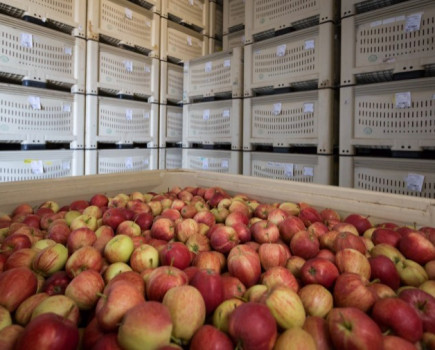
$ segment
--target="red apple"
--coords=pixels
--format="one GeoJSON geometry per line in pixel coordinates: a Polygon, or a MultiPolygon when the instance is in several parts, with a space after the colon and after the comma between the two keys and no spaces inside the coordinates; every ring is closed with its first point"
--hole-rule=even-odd
{"type": "Polygon", "coordinates": [[[67,245],[69,254],[71,254],[78,249],[84,246],[91,246],[96,242],[97,237],[94,231],[86,227],[82,227],[71,231],[67,239],[67,245]]]}
{"type": "Polygon", "coordinates": [[[292,254],[299,256],[305,259],[309,259],[315,257],[319,251],[320,245],[319,241],[316,235],[307,231],[303,230],[296,233],[292,238],[290,242],[290,249],[292,254]]]}
{"type": "Polygon", "coordinates": [[[333,297],[330,291],[321,285],[319,284],[310,284],[301,288],[298,293],[307,314],[307,315],[311,316],[326,317],[329,312],[333,307],[333,297]]]}
{"type": "Polygon", "coordinates": [[[228,256],[227,261],[228,270],[232,275],[236,277],[248,288],[257,283],[260,278],[261,272],[261,265],[259,256],[257,252],[250,247],[244,244],[238,245],[231,249],[228,256]]]}
{"type": "Polygon", "coordinates": [[[281,266],[276,266],[278,267],[273,267],[264,272],[261,276],[261,283],[265,285],[269,288],[272,288],[278,285],[283,285],[291,289],[297,293],[299,289],[299,284],[295,277],[291,272],[291,271],[281,266]]]}
{"type": "Polygon", "coordinates": [[[367,253],[366,252],[366,247],[364,243],[360,237],[348,232],[340,232],[336,237],[333,244],[333,250],[336,252],[343,249],[348,248],[356,249],[363,254],[367,253]]]}
{"type": "Polygon", "coordinates": [[[328,325],[326,319],[320,317],[312,316],[308,316],[305,321],[303,328],[306,331],[312,336],[316,344],[317,350],[333,350],[332,341],[329,332],[328,325]]]}
{"type": "MultiPolygon", "coordinates": [[[[7,259],[4,264],[4,270],[7,270],[18,267],[25,267],[32,268],[32,263],[35,256],[37,252],[33,249],[29,248],[23,248],[16,251],[7,257],[7,259]]],[[[6,260],[6,256],[4,254],[5,258],[6,260]]]]}
{"type": "Polygon", "coordinates": [[[335,264],[335,255],[331,250],[327,249],[320,249],[317,255],[315,256],[318,258],[323,258],[328,260],[335,264]]]}
{"type": "Polygon", "coordinates": [[[168,290],[174,287],[184,285],[188,283],[188,278],[185,272],[175,267],[171,266],[161,266],[154,269],[150,274],[146,282],[146,294],[148,299],[156,301],[162,301],[164,296],[168,290]]]}
{"type": "Polygon", "coordinates": [[[194,204],[187,204],[180,210],[181,216],[184,218],[193,218],[196,214],[198,212],[194,204]]]}
{"type": "Polygon", "coordinates": [[[209,237],[208,239],[206,235],[205,235],[198,233],[196,233],[189,237],[185,243],[186,246],[193,255],[194,256],[200,252],[209,251],[211,250],[209,237]]]}
{"type": "Polygon", "coordinates": [[[168,241],[174,238],[175,236],[175,226],[174,222],[170,219],[162,217],[161,217],[154,221],[154,222],[151,228],[151,236],[154,238],[168,241]]]}
{"type": "Polygon", "coordinates": [[[64,294],[67,286],[70,282],[70,278],[64,270],[56,272],[45,280],[43,285],[41,289],[41,291],[46,293],[51,296],[52,295],[64,294]]]}
{"type": "Polygon", "coordinates": [[[30,248],[32,245],[30,238],[26,235],[18,233],[13,233],[5,238],[1,244],[0,250],[1,248],[2,253],[8,256],[17,251],[20,249],[26,248],[30,248]]]}
{"type": "Polygon", "coordinates": [[[199,211],[198,214],[197,212],[193,218],[193,219],[199,223],[203,223],[210,227],[212,227],[216,222],[214,215],[209,211],[199,211]]]}
{"type": "Polygon", "coordinates": [[[309,206],[302,209],[301,210],[298,216],[303,222],[305,226],[305,227],[309,227],[312,223],[317,222],[322,222],[322,219],[319,213],[315,208],[309,206]]]}
{"type": "Polygon", "coordinates": [[[12,324],[0,330],[0,348],[6,350],[10,350],[14,349],[14,346],[22,332],[25,331],[23,327],[17,324],[12,324]]]}
{"type": "Polygon", "coordinates": [[[112,207],[113,208],[108,208],[104,213],[102,219],[102,224],[110,226],[113,230],[117,230],[116,229],[121,222],[127,219],[126,217],[126,213],[124,208],[120,208],[112,207]]]}
{"type": "Polygon", "coordinates": [[[14,316],[15,322],[25,327],[29,322],[31,318],[32,314],[34,310],[41,302],[50,296],[46,293],[36,293],[25,300],[21,303],[15,312],[14,316]]]}
{"type": "Polygon", "coordinates": [[[236,232],[239,239],[240,243],[244,243],[250,241],[252,236],[251,233],[251,232],[248,226],[242,223],[236,223],[232,225],[232,227],[236,232]]]}
{"type": "Polygon", "coordinates": [[[417,347],[412,343],[400,337],[392,335],[384,335],[383,338],[383,346],[384,350],[417,350],[417,347]]]}
{"type": "Polygon", "coordinates": [[[401,236],[399,233],[394,230],[385,228],[376,228],[373,232],[371,238],[371,239],[375,245],[382,243],[391,245],[395,247],[398,247],[399,239],[400,241],[401,236]]]}
{"type": "Polygon", "coordinates": [[[223,263],[221,262],[225,262],[225,257],[222,253],[215,251],[203,251],[205,252],[200,252],[193,258],[192,265],[198,268],[203,269],[211,269],[219,273],[221,272],[223,263]]]}
{"type": "Polygon", "coordinates": [[[156,268],[159,264],[159,253],[157,249],[152,246],[148,244],[142,244],[134,250],[130,258],[130,265],[133,270],[140,273],[146,269],[151,268],[156,268]]]}
{"type": "Polygon", "coordinates": [[[189,250],[183,243],[179,242],[168,242],[159,252],[159,258],[161,265],[170,265],[183,270],[189,266],[191,262],[191,254],[189,250]]]}
{"type": "Polygon", "coordinates": [[[68,276],[72,278],[79,275],[82,271],[89,270],[93,270],[97,272],[101,272],[103,265],[103,258],[100,252],[96,249],[90,246],[84,246],[73,253],[68,259],[65,265],[65,271],[67,272],[68,276]]]}
{"type": "Polygon", "coordinates": [[[280,237],[287,243],[289,243],[294,234],[302,230],[306,229],[304,224],[302,220],[298,217],[289,215],[286,219],[279,224],[280,237]]]}
{"type": "Polygon", "coordinates": [[[371,269],[370,264],[366,256],[362,254],[358,251],[354,249],[349,248],[345,248],[337,252],[336,257],[336,265],[341,273],[346,272],[350,272],[358,274],[363,277],[367,280],[369,280],[371,276],[371,269]]]}
{"type": "Polygon", "coordinates": [[[329,228],[324,224],[321,222],[316,222],[312,224],[307,228],[308,233],[309,232],[312,233],[317,237],[319,237],[324,234],[328,232],[329,232],[329,228]]]}
{"type": "Polygon", "coordinates": [[[128,282],[128,283],[136,288],[140,294],[144,295],[145,293],[145,281],[143,277],[138,273],[133,271],[123,271],[115,276],[106,284],[106,288],[108,288],[112,285],[121,281],[122,282],[128,282]]]}
{"type": "Polygon", "coordinates": [[[289,270],[297,279],[300,279],[301,275],[301,269],[304,264],[305,264],[306,260],[300,257],[296,256],[290,256],[285,265],[285,268],[289,270]]]}
{"type": "Polygon", "coordinates": [[[220,226],[214,230],[210,236],[210,244],[213,249],[224,254],[228,253],[234,247],[239,244],[239,239],[235,230],[235,229],[229,226],[220,226]]]}
{"type": "Polygon", "coordinates": [[[332,220],[334,220],[338,222],[342,219],[341,218],[337,211],[333,210],[335,209],[328,208],[324,208],[320,213],[321,219],[322,217],[323,222],[327,222],[326,223],[332,220]]]}
{"type": "Polygon", "coordinates": [[[283,245],[278,243],[265,243],[260,245],[258,252],[260,259],[261,264],[264,270],[267,270],[272,267],[277,266],[285,266],[286,263],[290,255],[283,245]]]}
{"type": "Polygon", "coordinates": [[[48,234],[47,238],[50,239],[54,240],[55,242],[60,243],[65,245],[67,244],[68,236],[70,235],[71,231],[68,225],[64,222],[55,222],[49,226],[48,230],[48,234]]]}
{"type": "Polygon", "coordinates": [[[89,206],[89,202],[85,200],[81,200],[82,199],[78,200],[74,200],[73,202],[71,202],[69,206],[71,211],[72,210],[83,211],[85,208],[89,206]]]}
{"type": "Polygon", "coordinates": [[[24,267],[18,267],[20,268],[15,268],[5,271],[0,274],[0,305],[6,308],[10,312],[15,311],[19,304],[36,292],[37,284],[37,280],[31,269],[24,267]]]}
{"type": "Polygon", "coordinates": [[[272,222],[266,220],[262,220],[255,223],[250,227],[252,236],[255,241],[261,244],[264,243],[276,243],[280,236],[280,234],[278,226],[272,222]]]}
{"type": "Polygon", "coordinates": [[[100,207],[104,207],[108,205],[108,198],[105,194],[101,194],[99,193],[92,196],[89,202],[90,205],[94,205],[100,207]]]}
{"type": "Polygon", "coordinates": [[[215,310],[218,305],[224,301],[224,287],[222,277],[217,273],[213,270],[209,269],[199,269],[195,274],[191,280],[189,284],[198,289],[202,296],[204,300],[207,314],[211,314],[215,310]]]}
{"type": "Polygon", "coordinates": [[[420,289],[416,288],[412,289],[406,289],[399,292],[399,297],[413,307],[423,322],[423,328],[424,332],[435,333],[435,298],[431,295],[420,289]]]}
{"type": "Polygon", "coordinates": [[[435,247],[426,237],[422,235],[417,233],[411,232],[400,239],[398,247],[400,251],[405,257],[414,261],[422,265],[432,260],[435,260],[435,247]]]}
{"type": "Polygon", "coordinates": [[[376,296],[368,287],[368,281],[360,275],[346,272],[338,276],[335,283],[333,293],[335,305],[339,307],[354,307],[366,312],[372,307],[376,300],[376,296]]]}
{"type": "Polygon", "coordinates": [[[330,261],[326,259],[320,258],[314,258],[305,262],[300,271],[301,275],[301,279],[304,284],[309,284],[316,283],[321,285],[326,288],[330,288],[334,283],[339,275],[339,271],[335,264],[330,261]]]}
{"type": "Polygon", "coordinates": [[[187,241],[189,237],[199,232],[199,226],[197,222],[191,218],[187,218],[183,220],[181,220],[176,224],[175,229],[175,233],[177,240],[182,241],[180,242],[185,242],[187,241]]]}
{"type": "Polygon", "coordinates": [[[195,333],[191,340],[189,349],[192,350],[230,350],[235,349],[231,340],[226,334],[215,327],[211,325],[205,324],[198,329],[195,333]]]}
{"type": "Polygon", "coordinates": [[[233,298],[242,297],[246,290],[246,288],[241,281],[237,278],[233,276],[224,274],[221,279],[222,279],[224,294],[224,300],[228,300],[233,298]]]}
{"type": "Polygon", "coordinates": [[[370,278],[371,280],[375,279],[379,279],[383,283],[390,287],[394,290],[398,289],[400,285],[400,277],[394,264],[390,259],[383,255],[380,255],[375,257],[370,257],[368,260],[370,264],[371,270],[371,274],[370,278]]]}
{"type": "Polygon", "coordinates": [[[93,308],[96,304],[98,300],[100,294],[103,290],[105,285],[102,277],[100,273],[93,270],[87,270],[82,272],[74,278],[68,285],[65,291],[65,295],[74,301],[80,310],[89,310],[93,308]]]}
{"type": "Polygon", "coordinates": [[[373,226],[368,217],[365,217],[359,214],[349,214],[343,221],[343,222],[351,224],[355,227],[360,235],[362,235],[365,231],[369,229],[373,226]]]}
{"type": "Polygon", "coordinates": [[[114,237],[114,232],[112,228],[110,226],[106,225],[101,225],[95,232],[97,238],[93,245],[93,247],[97,249],[101,254],[104,252],[105,245],[114,237]]]}
{"type": "Polygon", "coordinates": [[[268,213],[267,220],[279,226],[280,223],[285,220],[285,219],[289,214],[284,210],[280,208],[274,208],[268,213]]]}

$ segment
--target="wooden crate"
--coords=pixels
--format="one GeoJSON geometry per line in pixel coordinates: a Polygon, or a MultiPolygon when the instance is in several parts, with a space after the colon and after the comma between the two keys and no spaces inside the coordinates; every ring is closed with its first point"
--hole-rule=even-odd
{"type": "Polygon", "coordinates": [[[204,35],[209,35],[210,19],[209,20],[210,12],[210,7],[209,0],[162,0],[162,16],[178,23],[186,25],[199,32],[204,35]]]}
{"type": "Polygon", "coordinates": [[[159,147],[167,147],[168,144],[176,144],[182,142],[183,116],[183,106],[160,105],[160,113],[159,138],[159,147]]]}
{"type": "Polygon", "coordinates": [[[165,104],[169,102],[177,104],[182,103],[183,97],[183,66],[175,64],[169,62],[161,61],[160,64],[161,69],[160,78],[160,103],[165,104]]]}
{"type": "Polygon", "coordinates": [[[245,0],[223,0],[223,34],[228,34],[232,32],[240,30],[244,28],[245,20],[245,0]]]}
{"type": "Polygon", "coordinates": [[[182,167],[186,169],[199,170],[229,174],[241,174],[242,166],[242,152],[238,151],[211,150],[201,149],[187,149],[185,147],[182,151],[182,167]]]}
{"type": "Polygon", "coordinates": [[[175,148],[160,148],[159,151],[159,169],[163,170],[166,169],[177,169],[182,167],[182,150],[183,149],[174,147],[175,148]]]}

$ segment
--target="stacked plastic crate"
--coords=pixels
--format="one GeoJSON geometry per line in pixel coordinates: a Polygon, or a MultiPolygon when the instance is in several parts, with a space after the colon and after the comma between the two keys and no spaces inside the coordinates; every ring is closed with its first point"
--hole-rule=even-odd
{"type": "Polygon", "coordinates": [[[84,175],[84,120],[85,100],[84,96],[85,86],[86,19],[85,0],[68,0],[63,5],[59,2],[41,1],[36,5],[34,1],[21,1],[5,0],[0,3],[0,34],[1,38],[0,63],[0,182],[55,178],[67,176],[84,175]]]}
{"type": "Polygon", "coordinates": [[[279,1],[246,0],[244,25],[245,31],[244,64],[243,175],[324,184],[335,184],[334,145],[336,140],[337,120],[335,112],[335,88],[337,83],[338,41],[336,37],[336,2],[332,0],[279,1]]]}
{"type": "Polygon", "coordinates": [[[435,138],[435,80],[434,76],[435,58],[434,33],[435,11],[435,1],[423,0],[376,2],[342,0],[341,14],[342,33],[340,107],[340,137],[339,144],[340,160],[339,184],[343,186],[377,191],[435,198],[435,162],[434,158],[435,138]]]}
{"type": "Polygon", "coordinates": [[[124,0],[87,0],[88,28],[87,33],[86,115],[85,136],[85,174],[96,174],[158,169],[158,144],[159,82],[160,64],[159,60],[160,38],[160,0],[140,1],[132,2],[124,0]]]}
{"type": "Polygon", "coordinates": [[[223,5],[223,50],[227,50],[231,49],[235,47],[244,46],[245,38],[244,34],[245,20],[245,0],[224,0],[223,5]]]}
{"type": "Polygon", "coordinates": [[[209,54],[222,51],[223,47],[223,21],[224,23],[223,14],[223,7],[222,0],[210,0],[209,4],[210,8],[210,17],[209,36],[209,54]]]}

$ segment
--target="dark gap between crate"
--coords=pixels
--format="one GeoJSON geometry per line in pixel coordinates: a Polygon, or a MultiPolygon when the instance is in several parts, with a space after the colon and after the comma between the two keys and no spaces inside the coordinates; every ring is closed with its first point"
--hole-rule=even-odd
{"type": "Polygon", "coordinates": [[[435,160],[435,150],[431,149],[428,149],[420,151],[409,151],[393,150],[386,148],[381,149],[377,148],[355,148],[355,156],[370,157],[398,158],[402,158],[425,159],[431,159],[435,160]]]}
{"type": "Polygon", "coordinates": [[[135,142],[127,144],[109,143],[97,142],[97,148],[98,150],[103,149],[148,149],[147,143],[137,143],[135,142]]]}

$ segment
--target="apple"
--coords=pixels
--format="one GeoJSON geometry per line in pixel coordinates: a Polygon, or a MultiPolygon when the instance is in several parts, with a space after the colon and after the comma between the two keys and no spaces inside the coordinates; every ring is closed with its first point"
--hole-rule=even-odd
{"type": "Polygon", "coordinates": [[[186,190],[182,190],[177,194],[177,198],[185,202],[190,202],[193,198],[193,194],[190,192],[186,190]]]}
{"type": "Polygon", "coordinates": [[[290,256],[287,260],[285,267],[287,269],[299,280],[301,276],[300,272],[303,265],[305,264],[306,260],[300,257],[296,256],[290,256]]]}
{"type": "Polygon", "coordinates": [[[143,244],[138,247],[134,249],[134,250],[130,257],[130,265],[133,270],[140,273],[146,269],[151,268],[156,268],[159,264],[159,253],[157,249],[152,246],[148,244],[143,244]]]}
{"type": "Polygon", "coordinates": [[[89,310],[93,308],[96,304],[98,300],[99,296],[98,295],[103,291],[105,284],[103,279],[99,272],[92,270],[85,270],[75,277],[71,281],[66,288],[65,295],[75,302],[80,310],[89,310]]]}
{"type": "Polygon", "coordinates": [[[371,257],[368,259],[370,266],[371,273],[370,278],[371,280],[378,279],[383,283],[390,287],[394,290],[398,289],[400,285],[400,277],[394,264],[390,259],[383,255],[380,255],[375,257],[371,257]]]}
{"type": "Polygon", "coordinates": [[[148,300],[162,301],[164,296],[168,290],[177,286],[186,285],[188,282],[188,278],[185,272],[175,267],[171,266],[159,266],[152,271],[146,281],[146,293],[148,300]]]}
{"type": "Polygon", "coordinates": [[[404,260],[399,262],[395,265],[398,273],[400,277],[401,281],[404,285],[417,287],[423,283],[428,280],[428,276],[425,270],[421,265],[414,261],[409,259],[404,260]]]}
{"type": "Polygon", "coordinates": [[[193,218],[196,214],[198,211],[195,206],[196,205],[190,204],[186,204],[180,211],[181,216],[184,218],[193,218]]]}
{"type": "Polygon", "coordinates": [[[368,287],[368,280],[358,274],[346,272],[339,275],[336,280],[333,291],[335,305],[339,307],[354,307],[366,312],[372,307],[376,300],[376,296],[368,287]]]}
{"type": "MultiPolygon", "coordinates": [[[[229,204],[228,209],[230,212],[230,213],[238,211],[243,213],[249,217],[251,217],[253,211],[255,211],[257,206],[256,205],[255,209],[252,209],[251,206],[244,202],[236,200],[234,200],[229,204]]],[[[224,202],[225,204],[225,198],[221,203],[224,202]]]]}
{"type": "Polygon", "coordinates": [[[315,208],[308,206],[309,207],[302,208],[298,216],[303,222],[305,226],[306,227],[310,226],[312,223],[317,222],[322,222],[322,219],[319,213],[315,208]]]}
{"type": "Polygon", "coordinates": [[[210,236],[210,246],[216,251],[220,252],[224,254],[228,253],[234,247],[239,244],[239,239],[237,233],[233,227],[227,226],[219,226],[214,230],[210,236]]]}
{"type": "Polygon", "coordinates": [[[75,230],[81,228],[88,228],[94,231],[98,228],[98,222],[96,217],[87,214],[83,214],[73,219],[73,220],[70,225],[70,230],[75,230]]]}
{"type": "Polygon", "coordinates": [[[151,237],[158,239],[169,241],[175,237],[175,225],[173,221],[172,220],[168,218],[161,217],[157,219],[156,219],[153,224],[151,228],[151,237]]]}
{"type": "Polygon", "coordinates": [[[95,232],[95,234],[97,238],[93,245],[93,247],[97,249],[101,254],[104,252],[104,248],[108,241],[109,242],[114,236],[114,232],[112,228],[110,226],[106,225],[101,225],[95,232]]]}
{"type": "Polygon", "coordinates": [[[335,264],[335,255],[331,250],[327,249],[320,249],[317,255],[315,256],[318,258],[323,258],[328,260],[335,264]]]}
{"type": "Polygon", "coordinates": [[[299,256],[307,260],[316,256],[320,248],[320,244],[318,239],[316,235],[307,231],[303,230],[294,234],[290,242],[290,249],[292,254],[299,256]]]}
{"type": "Polygon", "coordinates": [[[277,266],[285,266],[286,263],[290,255],[283,245],[278,243],[264,243],[259,246],[258,252],[260,259],[261,265],[265,271],[272,267],[277,266]]]}
{"type": "Polygon", "coordinates": [[[179,242],[168,242],[159,252],[159,260],[162,265],[170,265],[183,270],[189,266],[191,262],[191,254],[188,248],[183,243],[179,242]]]}
{"type": "Polygon", "coordinates": [[[107,196],[104,194],[98,193],[94,195],[93,195],[90,200],[89,203],[90,205],[94,205],[100,207],[106,207],[108,204],[109,200],[107,196]]]}
{"type": "Polygon", "coordinates": [[[131,220],[125,220],[119,224],[116,230],[116,235],[123,234],[132,237],[140,236],[142,231],[141,228],[138,224],[131,220]]]}
{"type": "Polygon", "coordinates": [[[390,287],[388,285],[381,283],[377,283],[371,282],[368,286],[369,289],[374,293],[377,298],[381,298],[392,297],[397,296],[396,292],[390,287]]]}
{"type": "Polygon", "coordinates": [[[92,246],[97,239],[95,232],[91,229],[87,227],[82,227],[77,229],[72,230],[67,239],[67,245],[69,254],[71,254],[78,249],[84,246],[92,246]]]}
{"type": "Polygon", "coordinates": [[[423,335],[421,343],[423,345],[423,349],[434,349],[435,347],[435,334],[426,332],[423,335]]]}
{"type": "Polygon", "coordinates": [[[267,220],[275,224],[275,225],[279,226],[280,223],[285,220],[285,219],[288,215],[288,213],[284,210],[280,208],[274,208],[268,213],[267,220]]]}
{"type": "Polygon", "coordinates": [[[223,332],[228,334],[228,330],[229,316],[233,311],[236,308],[244,303],[243,299],[237,298],[232,298],[223,301],[215,310],[213,314],[212,320],[212,324],[218,329],[223,332]]]}
{"type": "Polygon", "coordinates": [[[330,291],[321,285],[319,284],[309,284],[304,286],[299,290],[298,294],[301,300],[307,315],[311,316],[326,317],[329,312],[333,307],[333,297],[330,291]]]}
{"type": "Polygon", "coordinates": [[[341,250],[336,253],[336,265],[341,273],[350,272],[358,274],[364,278],[364,279],[369,280],[371,276],[371,267],[369,261],[366,256],[362,254],[358,251],[354,249],[350,248],[346,248],[341,250]]]}
{"type": "Polygon", "coordinates": [[[199,223],[203,223],[210,227],[212,227],[216,222],[216,220],[214,216],[210,211],[204,210],[202,211],[198,211],[193,218],[193,219],[199,223]]]}
{"type": "Polygon", "coordinates": [[[210,269],[199,269],[193,276],[189,283],[189,284],[197,289],[201,294],[205,303],[206,311],[207,314],[211,314],[216,308],[220,304],[224,301],[224,286],[221,275],[210,269]]]}
{"type": "Polygon", "coordinates": [[[66,212],[64,216],[65,223],[70,227],[70,226],[74,219],[75,219],[81,215],[82,215],[79,211],[75,210],[70,210],[66,212]]]}
{"type": "Polygon", "coordinates": [[[233,298],[242,297],[246,290],[246,288],[241,281],[237,278],[228,274],[223,274],[221,279],[222,279],[224,295],[224,300],[232,299],[233,298]]]}
{"type": "Polygon", "coordinates": [[[170,208],[167,208],[163,210],[160,216],[162,218],[166,218],[171,220],[175,223],[180,219],[182,219],[180,212],[178,210],[170,208]]]}
{"type": "Polygon", "coordinates": [[[406,259],[405,258],[404,256],[399,250],[392,246],[387,244],[382,243],[382,244],[375,245],[371,251],[370,252],[371,257],[376,257],[380,255],[386,256],[388,258],[395,264],[406,259]]]}
{"type": "Polygon", "coordinates": [[[187,218],[178,222],[177,223],[175,227],[175,236],[178,241],[183,242],[187,242],[188,238],[195,234],[199,232],[199,226],[197,222],[191,218],[187,218]]]}
{"type": "Polygon", "coordinates": [[[30,248],[32,245],[30,238],[26,235],[18,233],[13,233],[5,238],[1,244],[0,248],[3,254],[7,255],[8,256],[20,249],[25,248],[30,248]]]}
{"type": "Polygon", "coordinates": [[[315,283],[323,286],[326,288],[330,288],[335,282],[339,275],[339,271],[335,264],[328,260],[323,258],[312,258],[314,259],[307,260],[302,267],[300,272],[301,276],[301,279],[304,284],[311,284],[315,283]]]}
{"type": "Polygon", "coordinates": [[[33,270],[43,276],[49,276],[58,271],[63,269],[68,258],[68,251],[66,247],[61,244],[57,243],[43,249],[36,254],[32,262],[33,270]]]}
{"type": "Polygon", "coordinates": [[[435,260],[435,246],[424,236],[418,233],[412,232],[400,238],[399,245],[398,247],[401,253],[408,259],[410,259],[422,265],[423,265],[432,260],[435,260]]]}
{"type": "Polygon", "coordinates": [[[234,348],[233,344],[230,338],[226,334],[215,327],[208,324],[203,325],[196,331],[191,340],[189,348],[191,350],[202,350],[206,349],[213,350],[233,350],[234,348]]]}
{"type": "Polygon", "coordinates": [[[225,221],[224,221],[226,226],[232,226],[236,224],[241,224],[248,225],[249,221],[249,217],[246,213],[239,211],[234,211],[230,213],[228,210],[229,213],[225,219],[225,221]]]}
{"type": "Polygon", "coordinates": [[[240,244],[231,249],[228,255],[227,260],[227,264],[228,270],[232,275],[236,277],[248,288],[257,283],[260,278],[261,272],[261,265],[259,256],[257,252],[250,247],[244,244],[240,244]]]}
{"type": "Polygon", "coordinates": [[[435,280],[435,260],[434,260],[427,262],[424,266],[424,267],[429,279],[434,280],[435,280]]]}
{"type": "Polygon", "coordinates": [[[78,275],[85,270],[93,270],[97,272],[101,272],[103,265],[103,258],[100,252],[96,249],[90,246],[85,246],[72,253],[65,264],[65,271],[67,272],[68,276],[72,278],[78,275]]]}
{"type": "Polygon", "coordinates": [[[67,243],[68,236],[70,235],[71,231],[71,230],[67,223],[63,222],[55,222],[49,226],[47,238],[55,241],[62,244],[66,245],[67,243]]]}
{"type": "Polygon", "coordinates": [[[266,220],[262,220],[253,224],[250,228],[253,239],[260,244],[265,243],[276,243],[280,237],[280,234],[278,226],[272,222],[266,220]]]}
{"type": "Polygon", "coordinates": [[[32,263],[35,256],[37,252],[33,249],[29,248],[23,248],[14,252],[6,258],[6,255],[2,255],[4,256],[6,260],[4,264],[4,270],[7,270],[18,267],[25,267],[32,268],[32,263]]]}
{"type": "Polygon", "coordinates": [[[89,202],[85,200],[81,199],[77,200],[74,200],[74,201],[70,203],[69,208],[70,206],[70,210],[74,210],[83,211],[85,208],[89,206],[89,202]]]}
{"type": "Polygon", "coordinates": [[[236,223],[232,225],[232,227],[236,232],[239,239],[240,243],[244,243],[250,241],[252,236],[251,233],[250,228],[246,225],[242,223],[236,223]]]}
{"type": "Polygon", "coordinates": [[[335,210],[330,208],[326,208],[321,211],[320,210],[320,215],[323,221],[324,222],[326,223],[332,220],[339,222],[341,219],[340,214],[335,210]]]}
{"type": "Polygon", "coordinates": [[[424,282],[418,287],[418,288],[424,291],[429,294],[435,298],[435,280],[429,280],[424,282]]]}
{"type": "Polygon", "coordinates": [[[13,324],[11,325],[6,327],[1,330],[0,331],[0,347],[1,349],[10,350],[14,349],[14,346],[22,332],[25,331],[23,327],[17,324],[13,324]]]}
{"type": "Polygon", "coordinates": [[[132,271],[125,271],[120,273],[115,276],[106,284],[106,288],[108,288],[112,285],[119,282],[120,281],[124,282],[128,282],[128,283],[136,288],[140,294],[144,295],[145,293],[145,281],[143,277],[139,273],[132,271]]]}
{"type": "Polygon", "coordinates": [[[403,300],[413,307],[422,321],[423,321],[423,331],[426,332],[435,333],[435,298],[431,295],[420,289],[416,288],[414,289],[409,289],[403,290],[398,294],[399,298],[403,300]]]}
{"type": "Polygon", "coordinates": [[[194,256],[199,253],[205,251],[210,251],[211,249],[210,242],[209,238],[205,235],[198,233],[196,233],[189,237],[185,243],[186,246],[189,250],[194,256]]]}
{"type": "Polygon", "coordinates": [[[243,301],[252,302],[262,302],[264,296],[270,288],[267,286],[263,284],[257,284],[248,288],[244,294],[242,299],[243,301]]]}
{"type": "Polygon", "coordinates": [[[414,344],[400,337],[392,335],[384,335],[383,338],[383,346],[384,350],[395,350],[399,349],[404,350],[416,350],[417,348],[414,344]]]}
{"type": "Polygon", "coordinates": [[[376,228],[373,232],[371,236],[371,238],[372,242],[376,245],[382,243],[391,245],[395,247],[398,247],[399,240],[401,239],[401,235],[396,231],[392,229],[384,228],[376,228]]]}
{"type": "Polygon", "coordinates": [[[31,227],[39,229],[40,227],[40,221],[41,217],[39,215],[33,214],[26,214],[22,222],[27,225],[31,227]]]}
{"type": "Polygon", "coordinates": [[[104,249],[104,256],[110,263],[121,262],[128,262],[132,253],[134,249],[134,244],[132,238],[129,236],[121,234],[114,236],[106,245],[104,249]]]}
{"type": "Polygon", "coordinates": [[[36,307],[44,300],[50,296],[46,293],[42,292],[43,293],[37,293],[29,297],[21,303],[15,312],[14,316],[15,322],[22,326],[26,326],[29,322],[31,318],[33,312],[36,307]]]}
{"type": "Polygon", "coordinates": [[[223,265],[222,261],[225,261],[225,257],[222,253],[215,251],[204,251],[199,253],[193,258],[192,265],[201,269],[211,269],[219,273],[222,271],[222,265],[223,265]]]}
{"type": "Polygon", "coordinates": [[[128,264],[121,262],[117,262],[111,264],[104,269],[103,276],[104,279],[106,284],[118,275],[124,272],[132,271],[132,269],[128,264]]]}
{"type": "Polygon", "coordinates": [[[316,342],[310,333],[299,327],[288,329],[279,335],[276,341],[274,348],[276,350],[296,350],[300,349],[311,350],[317,350],[316,342]]]}
{"type": "Polygon", "coordinates": [[[324,224],[321,222],[316,222],[312,224],[307,228],[308,233],[309,232],[315,234],[316,237],[320,237],[320,236],[329,232],[329,228],[324,224]]]}
{"type": "Polygon", "coordinates": [[[113,230],[116,230],[118,226],[122,221],[126,220],[126,214],[125,209],[121,208],[111,207],[113,208],[108,208],[104,213],[102,217],[102,224],[110,226],[113,230]]]}
{"type": "Polygon", "coordinates": [[[334,248],[334,244],[335,240],[339,234],[339,232],[337,231],[332,230],[324,234],[319,237],[320,249],[327,249],[335,252],[334,248]]]}
{"type": "Polygon", "coordinates": [[[367,253],[366,252],[366,247],[364,243],[360,237],[348,232],[340,232],[336,237],[333,243],[333,249],[336,253],[340,250],[347,248],[351,248],[356,250],[363,254],[367,253]]]}
{"type": "Polygon", "coordinates": [[[11,325],[12,324],[12,320],[10,312],[4,307],[2,306],[0,306],[0,331],[6,327],[11,325]]]}
{"type": "Polygon", "coordinates": [[[328,325],[326,318],[324,318],[313,316],[307,316],[304,324],[303,329],[309,333],[313,338],[315,342],[317,350],[329,350],[333,349],[332,342],[329,332],[328,325]]]}
{"type": "Polygon", "coordinates": [[[343,222],[338,222],[340,223],[336,223],[331,229],[340,233],[342,233],[346,232],[354,235],[358,237],[359,235],[359,233],[355,226],[351,224],[343,222]]]}
{"type": "Polygon", "coordinates": [[[347,307],[343,308],[339,307],[334,307],[327,316],[327,322],[329,331],[334,348],[339,349],[352,349],[383,350],[383,339],[381,331],[376,323],[365,313],[359,309],[351,307],[347,307]]]}
{"type": "Polygon", "coordinates": [[[359,214],[350,214],[342,221],[344,222],[353,225],[357,230],[360,235],[363,235],[364,232],[369,229],[373,226],[368,217],[365,217],[359,214]]]}
{"type": "Polygon", "coordinates": [[[261,283],[265,285],[269,288],[272,288],[278,285],[283,285],[291,289],[297,293],[299,289],[299,284],[294,275],[287,269],[285,267],[277,266],[278,267],[273,267],[264,272],[261,276],[261,283]]]}
{"type": "Polygon", "coordinates": [[[80,316],[80,312],[77,306],[73,300],[68,297],[64,295],[52,295],[54,296],[49,296],[36,305],[31,315],[31,321],[37,317],[42,314],[54,313],[73,322],[77,326],[80,316]]]}
{"type": "Polygon", "coordinates": [[[63,270],[56,272],[46,279],[45,280],[40,292],[44,292],[51,296],[52,295],[64,294],[65,290],[67,286],[70,282],[70,278],[64,270],[63,270]]]}

